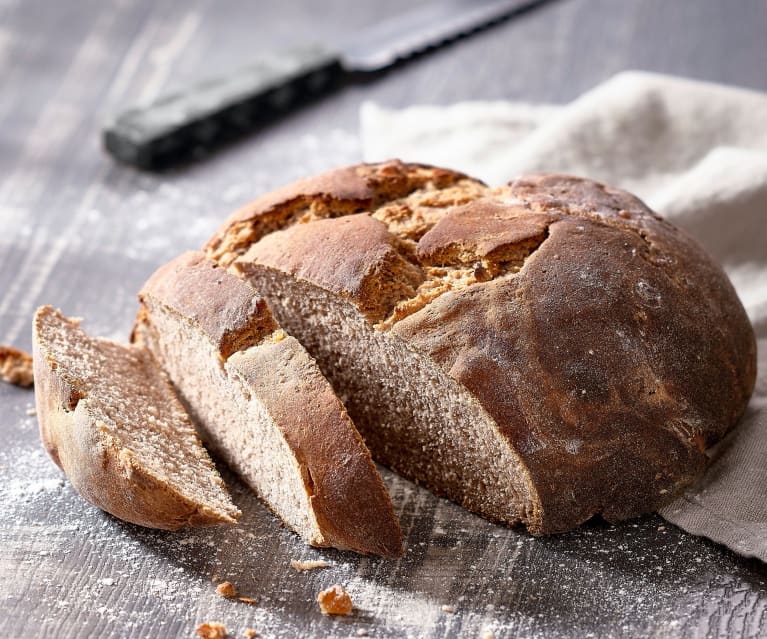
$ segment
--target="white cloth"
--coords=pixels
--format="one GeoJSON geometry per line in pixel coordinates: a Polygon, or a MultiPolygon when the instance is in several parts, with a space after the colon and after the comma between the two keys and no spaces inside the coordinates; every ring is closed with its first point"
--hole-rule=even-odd
{"type": "Polygon", "coordinates": [[[650,206],[695,236],[727,270],[756,330],[759,354],[757,387],[742,424],[711,452],[712,464],[701,481],[660,513],[663,517],[691,533],[707,537],[739,553],[767,561],[767,94],[642,72],[623,72],[565,106],[496,102],[462,103],[447,107],[415,106],[398,112],[367,103],[361,109],[361,134],[364,157],[369,162],[395,157],[457,169],[496,185],[525,172],[542,171],[581,175],[622,187],[644,199],[650,206]]]}

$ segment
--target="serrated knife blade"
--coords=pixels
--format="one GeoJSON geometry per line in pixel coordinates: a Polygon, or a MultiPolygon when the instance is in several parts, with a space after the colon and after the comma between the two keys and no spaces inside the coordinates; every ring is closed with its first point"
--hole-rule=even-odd
{"type": "Polygon", "coordinates": [[[343,68],[352,72],[373,72],[380,71],[396,63],[433,47],[437,47],[491,25],[495,22],[509,17],[513,13],[528,9],[542,1],[519,0],[445,0],[423,6],[380,22],[353,36],[341,46],[341,60],[343,68]]]}
{"type": "Polygon", "coordinates": [[[182,91],[162,97],[151,104],[129,109],[118,115],[103,131],[103,143],[106,150],[119,161],[149,170],[166,168],[239,137],[285,112],[361,75],[380,72],[400,61],[464,36],[540,4],[548,0],[444,0],[419,7],[380,22],[360,31],[336,49],[320,45],[309,45],[277,53],[265,53],[253,60],[251,64],[235,73],[206,81],[182,91]]]}

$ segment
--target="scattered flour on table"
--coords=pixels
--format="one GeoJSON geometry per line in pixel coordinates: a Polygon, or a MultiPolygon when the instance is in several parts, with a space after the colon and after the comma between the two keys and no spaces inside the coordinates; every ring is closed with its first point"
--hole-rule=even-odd
{"type": "Polygon", "coordinates": [[[65,480],[63,475],[53,463],[42,448],[34,449],[11,449],[0,452],[0,500],[6,511],[6,515],[21,517],[19,510],[20,505],[34,500],[45,499],[51,499],[55,494],[63,491],[65,487],[65,480]]]}

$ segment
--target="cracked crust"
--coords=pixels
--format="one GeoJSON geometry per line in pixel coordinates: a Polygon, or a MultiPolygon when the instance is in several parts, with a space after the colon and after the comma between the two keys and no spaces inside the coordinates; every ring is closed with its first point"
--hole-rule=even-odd
{"type": "Polygon", "coordinates": [[[493,190],[470,178],[430,167],[393,163],[346,168],[320,179],[324,187],[302,194],[300,183],[250,206],[248,240],[229,221],[207,246],[212,255],[238,256],[233,268],[245,273],[255,263],[278,269],[350,300],[378,330],[396,336],[433,361],[474,395],[524,462],[539,499],[525,523],[533,533],[562,532],[597,514],[617,521],[662,507],[695,479],[706,465],[705,448],[720,439],[741,417],[755,382],[755,338],[741,303],[722,269],[691,239],[627,193],[586,179],[557,175],[526,176],[493,190]],[[323,226],[316,216],[285,216],[261,225],[261,217],[274,214],[276,201],[298,200],[307,212],[319,197],[325,218],[341,218],[323,226]],[[354,174],[353,193],[362,194],[360,175],[384,175],[389,171],[400,186],[408,174],[420,176],[406,188],[387,188],[385,176],[365,185],[365,198],[354,199],[332,186],[354,174]],[[365,229],[352,243],[343,238],[343,216],[352,213],[365,229]],[[378,267],[381,254],[370,247],[384,247],[395,270],[378,267]],[[386,229],[370,224],[371,219],[382,221],[386,229]]]}
{"type": "Polygon", "coordinates": [[[252,246],[245,259],[268,265],[275,265],[297,277],[315,282],[354,302],[363,313],[374,323],[386,317],[401,299],[412,297],[424,279],[423,270],[402,256],[397,247],[397,238],[389,232],[385,224],[367,214],[353,214],[346,217],[319,220],[290,227],[286,230],[274,232],[252,246]],[[321,252],[312,250],[319,244],[323,247],[321,252]],[[330,262],[335,266],[331,272],[327,267],[330,262]]]}
{"type": "Polygon", "coordinates": [[[224,485],[213,464],[194,433],[193,427],[170,386],[155,367],[148,354],[134,347],[125,347],[106,340],[95,340],[84,335],[77,321],[66,318],[49,306],[38,308],[34,322],[34,368],[37,412],[43,445],[82,497],[99,508],[123,520],[146,527],[175,530],[185,526],[205,526],[223,523],[235,523],[240,514],[227,495],[224,485]],[[89,365],[71,366],[70,356],[89,362],[106,357],[111,358],[110,366],[122,370],[119,382],[132,382],[129,402],[135,402],[138,411],[149,411],[141,417],[149,422],[155,417],[168,422],[183,449],[184,462],[200,477],[199,484],[207,494],[208,499],[200,499],[169,478],[173,457],[161,468],[148,466],[130,444],[130,437],[143,438],[148,431],[131,419],[131,410],[120,400],[115,402],[100,392],[108,382],[118,383],[117,379],[91,379],[83,372],[89,365]],[[162,397],[162,403],[147,405],[142,404],[150,397],[162,397]],[[152,388],[150,396],[141,392],[148,384],[152,388]],[[70,339],[76,350],[66,344],[70,339]]]}
{"type": "Polygon", "coordinates": [[[446,189],[463,181],[481,183],[457,172],[437,168],[403,164],[397,161],[376,164],[366,164],[335,169],[319,175],[301,180],[264,196],[233,213],[206,244],[204,249],[208,256],[227,267],[253,244],[269,233],[294,224],[332,217],[337,217],[374,208],[407,196],[411,193],[431,186],[446,189]]]}
{"type": "Polygon", "coordinates": [[[532,213],[527,208],[510,206],[496,201],[491,198],[483,198],[450,210],[419,240],[417,247],[417,258],[420,263],[431,265],[472,265],[479,264],[490,273],[497,274],[504,268],[521,267],[529,254],[542,243],[548,232],[549,225],[558,218],[554,215],[532,213]]]}

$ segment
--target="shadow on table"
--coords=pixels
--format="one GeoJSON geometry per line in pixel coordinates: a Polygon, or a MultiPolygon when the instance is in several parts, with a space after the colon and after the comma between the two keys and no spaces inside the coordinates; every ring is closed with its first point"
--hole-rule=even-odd
{"type": "Polygon", "coordinates": [[[571,533],[536,539],[523,531],[491,524],[391,473],[383,471],[402,524],[407,550],[402,560],[388,560],[329,549],[312,549],[280,524],[241,483],[223,473],[243,514],[238,526],[164,533],[120,523],[151,552],[197,576],[198,583],[213,594],[214,582],[231,581],[242,595],[258,598],[258,606],[298,629],[305,626],[307,618],[317,618],[316,592],[336,582],[346,586],[358,607],[353,617],[335,623],[392,628],[430,628],[435,636],[453,636],[491,622],[519,631],[548,633],[570,629],[579,633],[598,632],[619,622],[638,632],[669,624],[684,624],[688,616],[711,600],[726,601],[725,589],[757,594],[764,591],[767,569],[761,562],[743,559],[703,539],[692,537],[655,515],[613,526],[595,519],[571,533]],[[329,561],[328,569],[300,572],[291,569],[290,559],[321,559],[329,561]]]}

